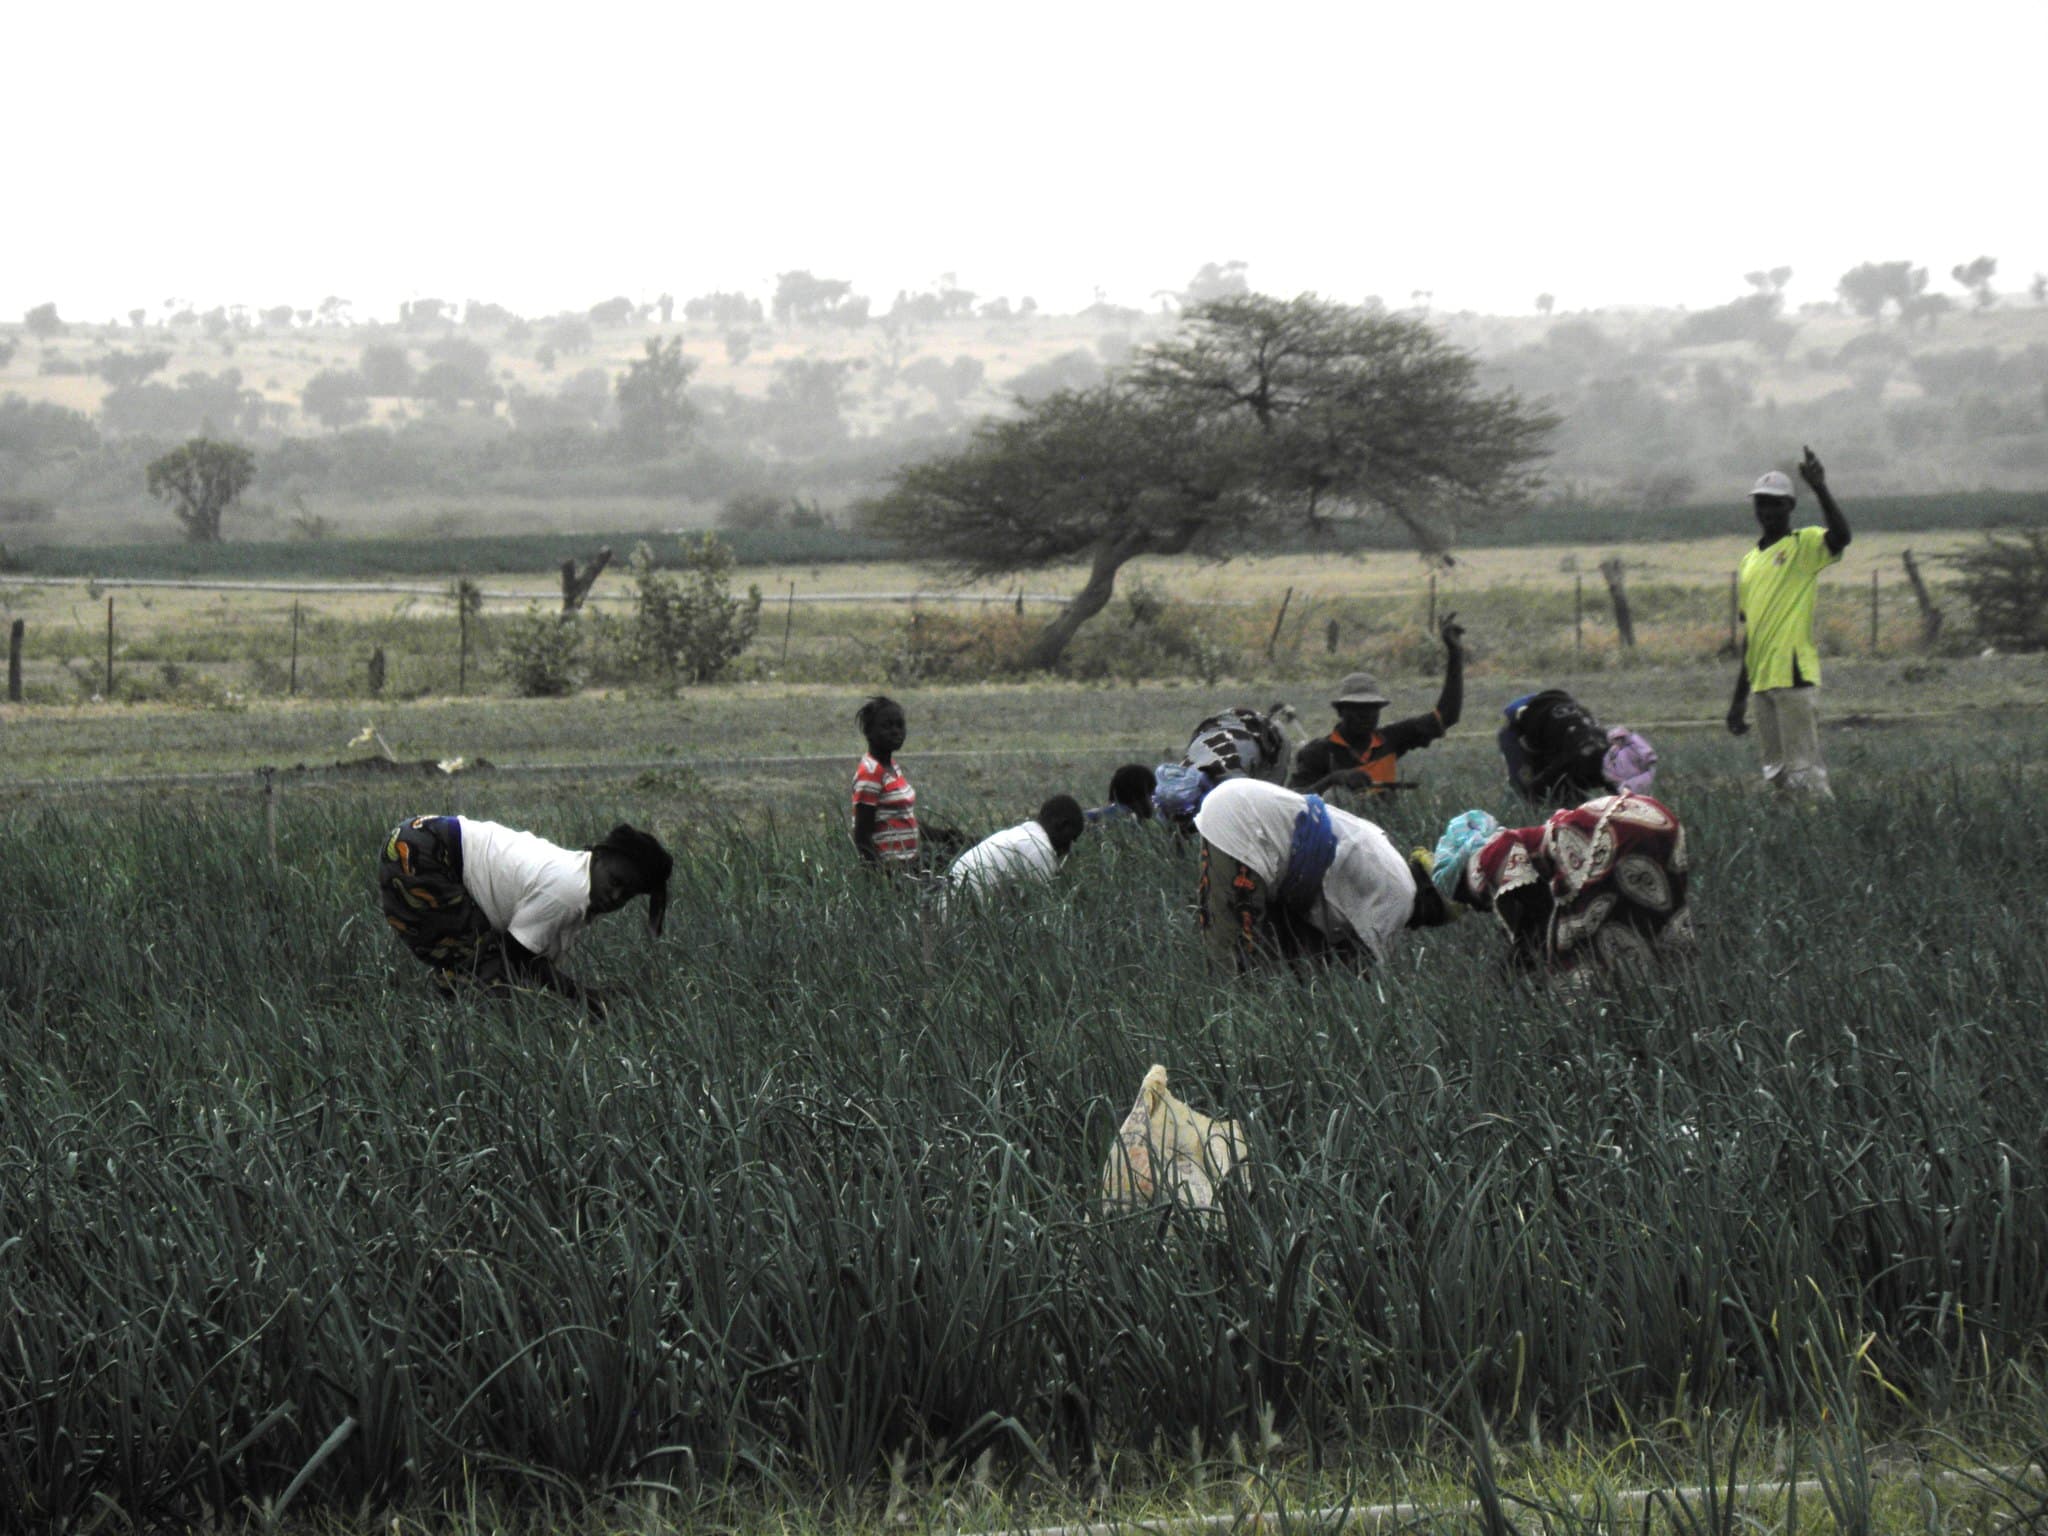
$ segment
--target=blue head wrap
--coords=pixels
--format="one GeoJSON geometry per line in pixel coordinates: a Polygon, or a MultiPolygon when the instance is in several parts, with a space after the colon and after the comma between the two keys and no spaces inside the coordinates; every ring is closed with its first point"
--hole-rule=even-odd
{"type": "Polygon", "coordinates": [[[1500,829],[1500,823],[1486,811],[1473,808],[1451,819],[1436,846],[1431,878],[1440,894],[1447,900],[1453,897],[1472,858],[1500,829]]]}
{"type": "Polygon", "coordinates": [[[1310,794],[1304,797],[1304,809],[1298,813],[1293,829],[1287,865],[1277,883],[1276,893],[1284,905],[1299,909],[1320,897],[1323,881],[1333,863],[1337,848],[1337,840],[1326,803],[1318,796],[1310,794]]]}
{"type": "Polygon", "coordinates": [[[1162,764],[1155,771],[1154,807],[1157,813],[1170,820],[1191,820],[1214,782],[1197,769],[1184,764],[1162,764]]]}

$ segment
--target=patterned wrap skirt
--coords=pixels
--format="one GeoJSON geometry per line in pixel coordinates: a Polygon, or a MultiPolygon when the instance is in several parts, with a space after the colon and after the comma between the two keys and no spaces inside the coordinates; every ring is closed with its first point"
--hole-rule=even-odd
{"type": "Polygon", "coordinates": [[[413,955],[432,969],[437,983],[448,988],[462,980],[490,984],[506,980],[506,961],[501,941],[464,886],[459,820],[446,815],[411,818],[394,829],[385,846],[379,868],[379,896],[386,921],[413,955]]]}
{"type": "Polygon", "coordinates": [[[1483,847],[1466,872],[1470,890],[1509,920],[1500,898],[1529,885],[1541,885],[1550,897],[1547,928],[1540,941],[1544,958],[1554,972],[1644,973],[1655,961],[1691,958],[1698,946],[1688,899],[1688,858],[1684,828],[1670,808],[1650,796],[1624,792],[1558,811],[1538,827],[1502,830],[1483,847]]]}
{"type": "Polygon", "coordinates": [[[1213,957],[1240,971],[1274,960],[1289,961],[1326,958],[1332,954],[1331,941],[1305,916],[1306,906],[1291,905],[1278,890],[1246,864],[1202,841],[1196,911],[1198,925],[1213,957]]]}

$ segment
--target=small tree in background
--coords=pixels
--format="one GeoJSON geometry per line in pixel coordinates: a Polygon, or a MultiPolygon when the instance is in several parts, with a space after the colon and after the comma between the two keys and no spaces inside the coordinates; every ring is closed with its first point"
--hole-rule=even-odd
{"type": "Polygon", "coordinates": [[[730,576],[735,562],[730,548],[709,532],[686,546],[681,575],[661,571],[648,544],[637,545],[629,564],[637,586],[632,651],[636,669],[650,676],[689,683],[712,682],[751,644],[757,630],[763,600],[759,585],[751,586],[744,600],[730,595],[730,576]]]}
{"type": "Polygon", "coordinates": [[[338,429],[361,421],[367,417],[369,410],[365,383],[361,375],[351,370],[326,369],[312,376],[301,390],[300,400],[303,411],[329,429],[338,429]]]}
{"type": "Polygon", "coordinates": [[[2008,651],[2037,651],[2048,649],[2048,527],[2029,527],[2008,536],[1988,535],[1982,545],[1948,557],[1959,571],[1958,590],[1971,611],[1974,631],[1984,642],[2008,651]]]}
{"type": "Polygon", "coordinates": [[[68,326],[59,317],[55,302],[50,302],[33,307],[25,312],[23,324],[32,336],[43,342],[68,333],[68,326]]]}
{"type": "Polygon", "coordinates": [[[150,496],[169,503],[184,529],[187,539],[196,542],[219,542],[222,515],[241,495],[255,475],[256,465],[253,453],[239,445],[197,437],[148,464],[145,483],[150,496]]]}
{"type": "Polygon", "coordinates": [[[1988,256],[1980,256],[1971,262],[1959,264],[1951,269],[1951,276],[1956,283],[1970,292],[1977,309],[1984,310],[1993,306],[1997,300],[1989,285],[1997,270],[1996,259],[1988,256]]]}
{"type": "Polygon", "coordinates": [[[1877,263],[1864,263],[1843,274],[1838,281],[1838,293],[1854,312],[1880,324],[1887,304],[1894,305],[1904,317],[1927,287],[1928,275],[1925,267],[1914,268],[1908,260],[1877,263]]]}
{"type": "Polygon", "coordinates": [[[409,354],[404,346],[391,343],[371,343],[362,349],[358,372],[366,394],[377,397],[399,397],[411,394],[415,377],[409,354]]]}
{"type": "Polygon", "coordinates": [[[172,356],[168,351],[153,349],[132,354],[122,351],[114,351],[96,360],[91,366],[93,371],[115,388],[127,387],[142,383],[168,366],[172,356]]]}
{"type": "Polygon", "coordinates": [[[695,413],[682,394],[697,364],[683,355],[681,337],[672,337],[666,342],[654,337],[646,341],[644,357],[634,360],[616,385],[621,437],[627,450],[637,458],[658,459],[685,433],[695,413]]]}
{"type": "Polygon", "coordinates": [[[735,532],[761,532],[774,530],[782,523],[784,502],[782,497],[765,491],[751,490],[737,493],[726,500],[716,517],[720,528],[735,532]]]}

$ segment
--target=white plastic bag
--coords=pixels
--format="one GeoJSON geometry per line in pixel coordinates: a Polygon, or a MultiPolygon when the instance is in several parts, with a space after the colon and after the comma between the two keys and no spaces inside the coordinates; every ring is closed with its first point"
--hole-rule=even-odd
{"type": "Polygon", "coordinates": [[[1168,1091],[1167,1068],[1156,1063],[1148,1069],[1131,1112],[1121,1126],[1102,1171],[1103,1207],[1107,1214],[1164,1200],[1204,1213],[1215,1212],[1220,1184],[1248,1155],[1248,1143],[1236,1120],[1209,1118],[1185,1104],[1168,1091]]]}

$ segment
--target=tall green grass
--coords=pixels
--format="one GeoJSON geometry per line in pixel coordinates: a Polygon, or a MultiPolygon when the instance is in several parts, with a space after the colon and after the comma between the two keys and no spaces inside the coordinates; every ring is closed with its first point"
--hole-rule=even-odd
{"type": "MultiPolygon", "coordinates": [[[[1315,1458],[1397,1448],[1445,1421],[1612,1433],[1702,1404],[1798,1415],[1826,1378],[1842,1403],[1942,1408],[2048,1331],[2047,1047],[2038,1024],[2048,965],[2037,872],[2048,859],[2036,731],[1959,770],[1922,773],[1926,740],[1843,758],[1840,802],[1822,812],[1767,802],[1723,746],[1675,742],[1663,786],[1689,823],[1705,952],[1698,966],[1631,997],[1583,999],[1509,980],[1484,919],[1425,935],[1374,976],[1327,970],[1227,980],[1204,971],[1189,916],[1192,850],[1143,834],[1083,845],[1055,897],[935,926],[913,895],[852,870],[836,797],[712,820],[697,797],[471,784],[468,808],[575,843],[624,816],[656,826],[680,847],[668,939],[649,950],[634,909],[594,927],[578,965],[617,993],[597,1024],[543,998],[487,1007],[437,1003],[370,904],[375,850],[399,815],[441,808],[356,789],[290,801],[273,870],[258,820],[220,801],[10,809],[0,823],[9,904],[0,955],[0,1524],[82,1520],[116,1506],[139,1524],[255,1505],[344,1508],[638,1486],[753,1486],[805,1498],[982,1457],[1084,1481],[1110,1462],[1167,1469],[1190,1447],[1278,1435],[1315,1458]],[[1103,1155],[1149,1061],[1190,1101],[1249,1122],[1255,1166],[1221,1233],[1159,1211],[1104,1217],[1094,1197],[1103,1155]]],[[[968,819],[1013,821],[1043,792],[1045,768],[1026,762],[984,787],[968,819]]],[[[1475,787],[1447,784],[1393,810],[1394,831],[1415,841],[1475,787]]]]}

